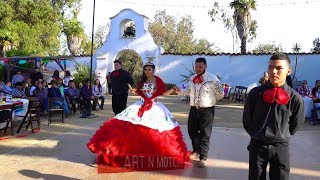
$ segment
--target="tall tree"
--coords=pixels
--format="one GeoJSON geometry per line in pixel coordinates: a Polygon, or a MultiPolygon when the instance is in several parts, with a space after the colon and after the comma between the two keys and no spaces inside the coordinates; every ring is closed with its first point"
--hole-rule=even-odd
{"type": "Polygon", "coordinates": [[[195,52],[202,53],[207,53],[205,54],[212,53],[216,53],[220,52],[220,49],[215,46],[214,43],[210,43],[207,39],[198,39],[196,43],[194,49],[195,47],[195,52]]]}
{"type": "Polygon", "coordinates": [[[9,27],[14,16],[12,7],[8,4],[4,2],[0,1],[0,56],[5,56],[6,51],[11,50],[13,47],[17,38],[18,38],[16,34],[11,31],[9,27]]]}
{"type": "Polygon", "coordinates": [[[301,45],[297,43],[295,43],[292,48],[292,49],[295,54],[295,65],[294,72],[292,80],[294,80],[296,75],[297,67],[298,56],[297,58],[298,53],[301,51],[301,45]]]}
{"type": "Polygon", "coordinates": [[[275,44],[275,42],[270,42],[272,43],[260,44],[251,52],[256,53],[269,53],[284,52],[284,51],[283,47],[279,44],[280,45],[275,44]]]}
{"type": "Polygon", "coordinates": [[[142,69],[143,63],[141,57],[135,51],[129,50],[123,52],[118,59],[123,62],[123,68],[129,72],[132,76],[135,82],[137,82],[142,74],[142,69]]]}
{"type": "MultiPolygon", "coordinates": [[[[110,30],[110,23],[107,23],[107,25],[101,26],[98,27],[94,34],[93,51],[95,54],[96,49],[100,48],[103,45],[110,30]]],[[[81,54],[83,54],[87,55],[91,53],[91,34],[90,36],[86,36],[82,42],[81,47],[81,54]]]]}
{"type": "Polygon", "coordinates": [[[81,6],[81,0],[52,0],[52,5],[60,10],[60,14],[62,19],[62,23],[63,29],[62,31],[65,35],[67,39],[67,44],[69,51],[72,55],[78,55],[81,53],[81,49],[82,41],[84,41],[86,36],[84,32],[84,28],[78,18],[81,6]]]}
{"type": "Polygon", "coordinates": [[[0,36],[5,37],[6,41],[0,40],[0,47],[8,45],[11,47],[8,49],[18,49],[28,53],[29,54],[45,55],[52,54],[57,54],[59,51],[59,39],[61,32],[59,20],[59,14],[56,9],[52,7],[49,0],[39,0],[35,1],[25,0],[8,0],[4,1],[1,1],[1,11],[5,8],[6,19],[0,19],[2,23],[7,20],[9,20],[6,26],[0,26],[0,36]]]}
{"type": "Polygon", "coordinates": [[[82,26],[82,25],[79,20],[75,17],[71,18],[73,19],[64,19],[63,24],[63,31],[67,38],[67,45],[69,50],[72,55],[79,55],[82,42],[85,36],[84,29],[82,26]]]}
{"type": "Polygon", "coordinates": [[[234,1],[230,3],[230,7],[234,10],[233,19],[237,29],[238,35],[240,39],[241,43],[241,53],[245,54],[246,52],[246,45],[248,38],[250,35],[254,37],[256,36],[255,31],[257,27],[257,25],[256,21],[252,20],[250,12],[251,9],[256,11],[256,1],[254,0],[234,0],[234,1]]]}
{"type": "Polygon", "coordinates": [[[320,39],[319,38],[315,38],[313,42],[313,48],[310,50],[313,52],[320,52],[320,39]]]}
{"type": "MultiPolygon", "coordinates": [[[[197,43],[199,43],[197,39],[195,39],[193,34],[194,30],[193,19],[189,16],[185,16],[178,20],[172,16],[166,14],[165,10],[156,12],[154,17],[154,21],[149,25],[149,30],[154,40],[157,45],[163,47],[167,53],[203,53],[196,50],[197,43]]],[[[215,52],[214,46],[213,44],[207,47],[209,48],[205,51],[212,52],[215,52]]],[[[201,44],[205,41],[201,40],[201,44]]],[[[200,43],[198,47],[199,50],[200,43]]],[[[201,51],[204,51],[202,48],[201,51]]]]}

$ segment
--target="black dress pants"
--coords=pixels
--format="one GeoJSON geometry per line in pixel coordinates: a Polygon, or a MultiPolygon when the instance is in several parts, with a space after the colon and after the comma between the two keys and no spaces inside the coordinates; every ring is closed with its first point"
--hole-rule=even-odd
{"type": "Polygon", "coordinates": [[[189,113],[188,124],[188,133],[191,140],[192,141],[193,151],[199,153],[200,155],[200,160],[206,160],[208,155],[207,155],[209,150],[211,133],[212,131],[213,121],[214,119],[215,107],[201,108],[197,109],[197,108],[192,106],[189,113]]]}
{"type": "Polygon", "coordinates": [[[128,94],[117,94],[113,93],[112,98],[112,108],[115,115],[119,114],[120,113],[126,108],[127,104],[127,102],[128,94]]]}
{"type": "Polygon", "coordinates": [[[249,180],[266,180],[266,169],[269,162],[270,166],[269,171],[269,176],[270,180],[289,180],[290,164],[289,144],[285,142],[283,143],[265,144],[257,142],[252,141],[248,147],[249,155],[249,180]]]}

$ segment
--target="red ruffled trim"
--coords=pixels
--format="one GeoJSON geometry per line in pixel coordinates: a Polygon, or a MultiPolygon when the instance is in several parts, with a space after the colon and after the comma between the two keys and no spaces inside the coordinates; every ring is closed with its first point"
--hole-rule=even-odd
{"type": "Polygon", "coordinates": [[[108,120],[96,132],[90,140],[87,146],[92,152],[98,155],[99,159],[103,158],[104,163],[110,166],[122,168],[126,169],[141,170],[175,169],[179,169],[184,168],[185,162],[189,160],[189,154],[179,126],[171,130],[162,132],[140,125],[135,125],[129,122],[115,119],[108,120]],[[169,160],[173,160],[175,164],[170,166],[162,166],[160,167],[156,165],[150,167],[150,161],[147,160],[148,158],[160,159],[167,161],[169,160]],[[138,164],[134,164],[136,160],[136,156],[140,157],[138,164]]]}

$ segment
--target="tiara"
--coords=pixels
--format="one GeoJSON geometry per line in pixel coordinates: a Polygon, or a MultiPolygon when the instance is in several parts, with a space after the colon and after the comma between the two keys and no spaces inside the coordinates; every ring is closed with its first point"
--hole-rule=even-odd
{"type": "Polygon", "coordinates": [[[144,66],[153,66],[155,65],[151,62],[147,62],[144,66]]]}

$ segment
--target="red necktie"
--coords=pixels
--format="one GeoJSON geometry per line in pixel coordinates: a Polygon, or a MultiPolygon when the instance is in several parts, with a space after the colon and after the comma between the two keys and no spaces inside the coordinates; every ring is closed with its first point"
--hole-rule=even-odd
{"type": "Polygon", "coordinates": [[[283,89],[278,87],[279,88],[273,88],[268,90],[264,92],[262,96],[263,96],[263,100],[267,103],[271,104],[275,102],[278,104],[280,104],[284,105],[288,103],[290,99],[290,97],[288,93],[284,90],[283,89]]]}
{"type": "Polygon", "coordinates": [[[193,83],[196,84],[201,84],[204,80],[202,76],[200,75],[196,75],[193,79],[193,83]]]}

